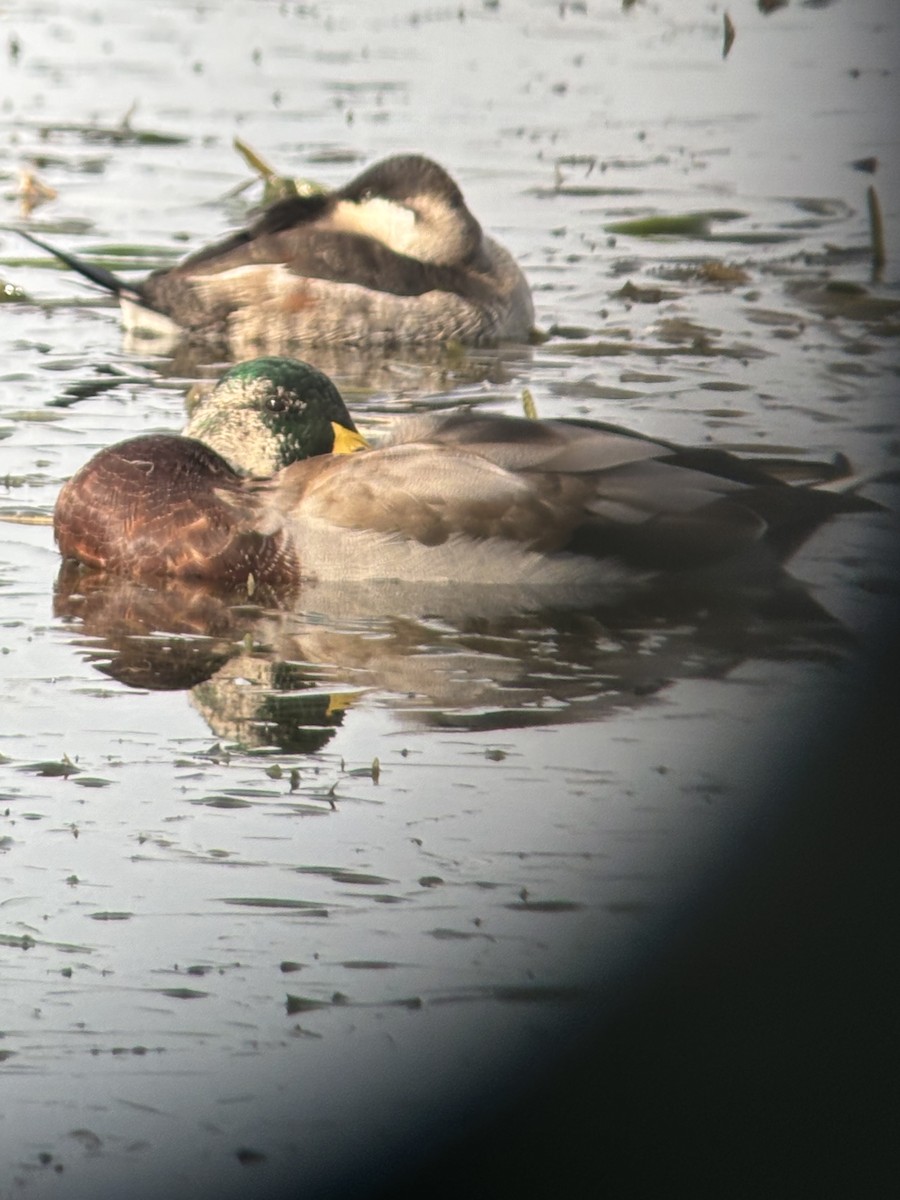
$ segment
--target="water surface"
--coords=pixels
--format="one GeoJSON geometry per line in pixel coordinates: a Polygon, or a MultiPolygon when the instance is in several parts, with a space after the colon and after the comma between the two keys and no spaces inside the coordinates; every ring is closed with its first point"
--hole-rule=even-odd
{"type": "MultiPolygon", "coordinates": [[[[287,1179],[317,1195],[364,1170],[374,1189],[407,1154],[481,1117],[592,1024],[614,1013],[735,872],[753,870],[783,816],[798,751],[846,718],[842,704],[897,600],[889,513],[836,519],[800,551],[776,603],[735,595],[661,597],[627,609],[523,612],[496,597],[310,597],[292,613],[250,604],[236,610],[180,590],[70,587],[45,524],[60,485],[96,448],[133,433],[180,427],[186,387],[222,364],[123,340],[116,310],[9,232],[0,235],[0,277],[27,297],[2,306],[0,393],[0,676],[0,1196],[145,1195],[273,1193],[287,1179]]],[[[9,48],[0,89],[0,169],[5,225],[22,219],[16,173],[29,168],[58,195],[26,217],[31,229],[127,272],[171,260],[239,223],[261,194],[231,143],[236,133],[287,175],[337,184],[380,155],[420,149],[448,165],[483,224],[518,256],[533,286],[542,345],[465,355],[323,358],[364,422],[416,405],[468,403],[519,413],[526,388],[543,416],[590,416],[683,441],[821,460],[846,452],[882,504],[895,502],[898,293],[897,15],[889,3],[790,5],[766,18],[753,3],[731,7],[738,37],[722,59],[722,13],[703,4],[479,4],[421,9],[395,0],[379,5],[158,4],[149,9],[111,0],[101,6],[12,2],[4,13],[9,48]],[[888,266],[873,278],[866,192],[874,184],[884,213],[888,266]],[[652,238],[623,223],[647,217],[691,218],[652,238]],[[875,156],[875,175],[850,165],[875,156]]]]}

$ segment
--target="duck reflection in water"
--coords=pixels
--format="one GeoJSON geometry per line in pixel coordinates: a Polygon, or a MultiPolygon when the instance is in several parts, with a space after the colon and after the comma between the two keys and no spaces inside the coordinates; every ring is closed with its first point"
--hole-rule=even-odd
{"type": "Polygon", "coordinates": [[[245,747],[276,746],[288,752],[311,753],[323,748],[343,721],[345,711],[365,695],[387,704],[410,725],[481,730],[593,721],[607,713],[649,704],[680,678],[721,678],[749,657],[829,662],[840,660],[851,642],[847,632],[792,581],[765,596],[728,594],[713,602],[690,594],[647,597],[625,609],[521,612],[508,596],[501,606],[493,588],[450,589],[423,599],[418,589],[391,589],[379,598],[342,586],[311,587],[301,606],[261,593],[252,601],[203,583],[167,579],[157,586],[90,571],[68,561],[59,572],[54,613],[71,624],[76,643],[97,670],[133,688],[190,690],[192,701],[216,737],[245,747]]]}

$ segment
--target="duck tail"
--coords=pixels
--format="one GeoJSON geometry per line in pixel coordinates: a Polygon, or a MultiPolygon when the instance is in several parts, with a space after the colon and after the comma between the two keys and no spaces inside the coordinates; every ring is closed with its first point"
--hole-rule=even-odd
{"type": "Polygon", "coordinates": [[[109,270],[89,262],[48,243],[31,233],[21,229],[16,229],[18,234],[55,257],[71,269],[117,297],[124,297],[134,300],[140,300],[140,295],[134,288],[109,270]]]}

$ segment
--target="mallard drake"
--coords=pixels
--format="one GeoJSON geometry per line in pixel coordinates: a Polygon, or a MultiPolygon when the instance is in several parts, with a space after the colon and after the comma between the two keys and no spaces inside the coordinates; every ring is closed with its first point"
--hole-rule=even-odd
{"type": "Polygon", "coordinates": [[[185,335],[224,346],[233,356],[320,344],[350,344],[387,347],[414,343],[527,341],[534,325],[531,295],[522,272],[507,251],[486,234],[467,207],[459,187],[440,165],[420,155],[399,155],[377,162],[340,189],[284,199],[267,207],[251,225],[195,253],[174,267],[155,271],[138,284],[129,284],[105,269],[87,263],[21,230],[25,236],[119,298],[126,328],[149,333],[185,335]]]}
{"type": "MultiPolygon", "coordinates": [[[[169,576],[212,580],[227,585],[296,585],[300,580],[386,580],[502,584],[535,588],[590,590],[605,599],[663,572],[680,572],[729,559],[760,545],[777,558],[786,557],[815,527],[837,512],[878,508],[872,501],[828,487],[791,485],[763,466],[715,449],[688,449],[592,421],[536,420],[458,411],[402,418],[385,445],[346,455],[320,454],[281,468],[264,480],[243,477],[213,446],[194,437],[144,434],[99,452],[64,485],[56,504],[54,526],[60,552],[89,566],[136,578],[169,576]]],[[[275,423],[258,380],[271,370],[271,361],[234,368],[226,394],[258,398],[259,428],[245,440],[283,439],[293,411],[299,421],[320,426],[307,446],[335,445],[335,424],[352,431],[350,416],[334,422],[333,396],[319,388],[304,396],[283,387],[275,423]]],[[[214,432],[215,392],[205,403],[205,430],[214,432]]]]}
{"type": "Polygon", "coordinates": [[[238,363],[227,371],[210,390],[200,390],[193,399],[183,435],[203,442],[218,452],[240,474],[268,477],[293,462],[323,454],[349,454],[368,445],[359,433],[338,389],[326,374],[301,360],[269,355],[238,363]]]}

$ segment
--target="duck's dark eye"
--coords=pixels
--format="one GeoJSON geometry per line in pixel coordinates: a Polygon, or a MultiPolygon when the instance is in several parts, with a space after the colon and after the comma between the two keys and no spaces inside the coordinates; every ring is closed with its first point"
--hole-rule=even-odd
{"type": "Polygon", "coordinates": [[[282,413],[288,410],[291,406],[288,398],[281,394],[276,393],[268,397],[266,401],[267,410],[272,413],[282,413]]]}

